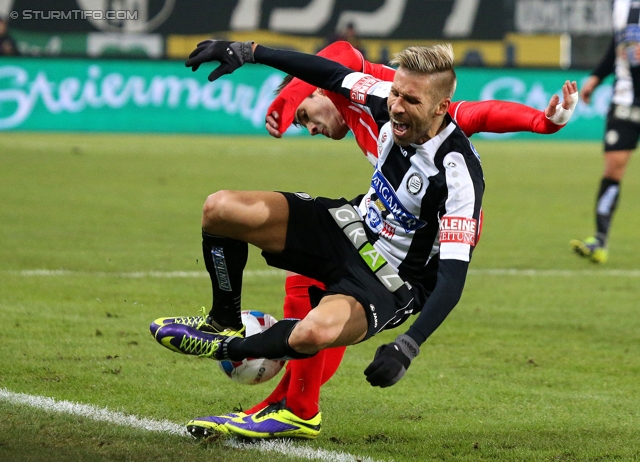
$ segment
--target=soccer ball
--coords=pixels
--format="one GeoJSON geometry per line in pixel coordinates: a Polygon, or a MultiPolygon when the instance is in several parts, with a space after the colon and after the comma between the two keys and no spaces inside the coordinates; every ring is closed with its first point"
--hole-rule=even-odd
{"type": "MultiPolygon", "coordinates": [[[[233,361],[227,360],[219,362],[220,369],[233,381],[244,384],[256,384],[265,382],[277,375],[285,364],[285,360],[272,360],[260,358],[249,358],[242,361],[233,361]]],[[[246,326],[246,335],[249,336],[259,333],[265,330],[276,323],[277,319],[270,315],[259,311],[242,311],[241,315],[243,324],[246,326]]]]}

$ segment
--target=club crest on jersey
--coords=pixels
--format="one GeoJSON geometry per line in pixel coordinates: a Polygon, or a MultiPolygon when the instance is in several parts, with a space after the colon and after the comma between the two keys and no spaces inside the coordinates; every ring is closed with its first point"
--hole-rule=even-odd
{"type": "Polygon", "coordinates": [[[379,80],[374,77],[367,75],[358,80],[352,87],[350,91],[350,99],[354,102],[360,104],[366,104],[366,96],[369,89],[379,81],[379,80]]]}
{"type": "Polygon", "coordinates": [[[423,180],[420,174],[416,172],[411,175],[408,179],[406,183],[406,187],[409,193],[413,195],[417,194],[421,191],[423,184],[423,180]]]}
{"type": "Polygon", "coordinates": [[[407,233],[421,228],[426,224],[407,210],[397,196],[393,188],[388,182],[380,170],[376,170],[372,179],[372,187],[383,204],[387,209],[402,226],[407,233]]]}
{"type": "Polygon", "coordinates": [[[440,221],[440,228],[439,239],[441,243],[458,243],[467,244],[474,246],[476,242],[477,228],[477,220],[471,218],[463,217],[445,216],[440,221]]]}
{"type": "Polygon", "coordinates": [[[382,229],[383,223],[380,212],[375,206],[373,202],[368,207],[366,221],[369,226],[375,233],[379,233],[382,229]]]}

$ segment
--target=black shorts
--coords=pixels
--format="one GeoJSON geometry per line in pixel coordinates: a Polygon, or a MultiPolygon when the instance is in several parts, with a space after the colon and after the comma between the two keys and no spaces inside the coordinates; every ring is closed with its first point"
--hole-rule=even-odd
{"type": "Polygon", "coordinates": [[[611,105],[608,115],[604,140],[604,152],[627,150],[635,150],[637,146],[640,135],[640,107],[632,106],[631,107],[616,105],[611,105]]]}
{"type": "Polygon", "coordinates": [[[289,203],[289,220],[285,248],[281,253],[276,254],[263,252],[264,257],[269,265],[294,272],[319,280],[327,286],[325,291],[310,289],[313,307],[317,304],[324,295],[341,294],[352,296],[364,307],[368,322],[367,339],[383,330],[395,327],[403,322],[412,314],[420,310],[427,297],[421,287],[403,286],[401,290],[392,292],[383,285],[364,261],[355,247],[348,239],[329,213],[329,209],[340,207],[350,203],[345,199],[329,199],[321,197],[313,198],[303,193],[283,193],[289,203]]]}

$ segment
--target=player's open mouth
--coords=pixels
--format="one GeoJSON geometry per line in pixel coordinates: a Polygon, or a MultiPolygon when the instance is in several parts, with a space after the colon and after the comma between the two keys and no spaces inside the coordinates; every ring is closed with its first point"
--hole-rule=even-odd
{"type": "Polygon", "coordinates": [[[394,121],[392,121],[392,126],[393,132],[395,136],[400,138],[404,136],[407,132],[409,127],[405,124],[398,123],[394,121]]]}

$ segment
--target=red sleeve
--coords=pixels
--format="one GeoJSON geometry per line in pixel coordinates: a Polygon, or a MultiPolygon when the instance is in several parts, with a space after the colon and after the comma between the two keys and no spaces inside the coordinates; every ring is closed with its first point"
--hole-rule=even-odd
{"type": "Polygon", "coordinates": [[[493,100],[478,102],[468,102],[464,101],[452,103],[449,109],[449,113],[467,136],[481,132],[500,133],[523,132],[530,132],[542,134],[552,134],[561,129],[564,125],[558,125],[547,119],[544,112],[519,103],[493,100]]]}
{"type": "Polygon", "coordinates": [[[363,72],[371,75],[381,80],[386,81],[393,81],[393,79],[396,71],[392,68],[381,64],[375,64],[364,60],[364,67],[363,72]]]}
{"type": "MultiPolygon", "coordinates": [[[[347,42],[343,41],[337,41],[329,45],[316,54],[337,62],[356,71],[369,73],[374,76],[384,80],[392,80],[395,71],[389,67],[377,64],[373,64],[366,61],[360,52],[347,42]]],[[[303,100],[315,91],[316,87],[309,84],[295,77],[281,92],[274,100],[268,109],[267,115],[274,111],[280,115],[279,126],[279,132],[284,133],[294,120],[295,111],[303,100]]]]}

